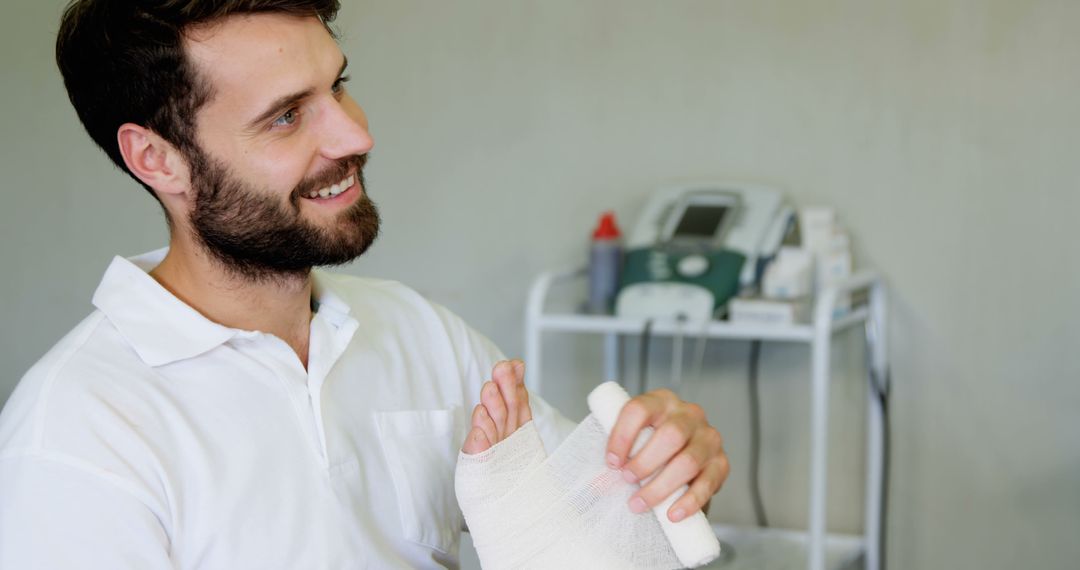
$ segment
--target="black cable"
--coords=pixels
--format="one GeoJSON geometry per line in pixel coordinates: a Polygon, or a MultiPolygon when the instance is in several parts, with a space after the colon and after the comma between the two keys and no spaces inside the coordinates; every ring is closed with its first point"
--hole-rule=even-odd
{"type": "MultiPolygon", "coordinates": [[[[887,563],[887,521],[891,455],[891,432],[889,410],[891,395],[891,370],[886,366],[882,377],[876,367],[874,355],[871,351],[867,360],[867,368],[869,388],[876,398],[882,414],[882,431],[881,435],[882,453],[882,480],[880,501],[878,558],[880,570],[885,570],[887,563]]],[[[874,321],[868,321],[865,328],[867,347],[874,347],[878,350],[885,350],[884,346],[876,346],[877,333],[874,321]]]]}
{"type": "Polygon", "coordinates": [[[769,526],[761,494],[759,476],[761,427],[760,423],[760,406],[758,390],[758,382],[761,347],[761,340],[751,340],[748,381],[750,409],[750,433],[751,445],[749,466],[750,472],[749,482],[752,501],[758,526],[763,527],[769,526]]]}
{"type": "Polygon", "coordinates": [[[647,378],[648,356],[651,331],[653,324],[653,319],[648,319],[645,324],[642,332],[639,353],[639,379],[638,394],[644,393],[647,385],[647,378]]]}
{"type": "Polygon", "coordinates": [[[889,412],[889,404],[891,388],[891,373],[889,369],[885,370],[884,384],[880,380],[871,364],[870,373],[871,387],[879,401],[882,413],[882,477],[879,546],[879,570],[886,570],[886,555],[888,496],[889,481],[890,477],[891,435],[889,412]]]}

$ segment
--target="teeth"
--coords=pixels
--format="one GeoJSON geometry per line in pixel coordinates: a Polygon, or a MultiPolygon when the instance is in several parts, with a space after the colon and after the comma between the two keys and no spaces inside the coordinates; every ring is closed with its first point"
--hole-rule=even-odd
{"type": "Polygon", "coordinates": [[[309,198],[325,198],[339,194],[352,186],[355,180],[354,176],[351,175],[337,184],[315,191],[311,191],[308,195],[309,198]]]}

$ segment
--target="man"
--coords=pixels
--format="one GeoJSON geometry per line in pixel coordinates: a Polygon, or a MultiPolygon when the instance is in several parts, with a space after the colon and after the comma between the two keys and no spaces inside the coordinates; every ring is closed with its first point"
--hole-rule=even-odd
{"type": "MultiPolygon", "coordinates": [[[[311,268],[346,263],[363,253],[378,234],[378,215],[364,188],[363,168],[373,144],[363,112],[345,89],[347,63],[328,27],[338,9],[337,0],[74,0],[63,14],[56,55],[71,101],[87,131],[108,156],[162,203],[170,229],[169,249],[112,262],[94,296],[95,311],[28,371],[0,416],[0,568],[393,568],[455,566],[462,520],[453,493],[453,468],[459,446],[472,454],[497,443],[531,419],[551,449],[572,426],[555,411],[524,391],[524,363],[503,360],[497,349],[454,315],[397,283],[337,276],[311,268]]],[[[668,513],[675,520],[699,510],[722,484],[728,469],[720,438],[698,408],[662,391],[637,397],[624,411],[609,444],[608,462],[633,480],[660,472],[629,504],[641,513],[687,482],[691,489],[668,513]],[[628,460],[629,445],[645,425],[657,426],[657,434],[642,452],[628,460]]]]}

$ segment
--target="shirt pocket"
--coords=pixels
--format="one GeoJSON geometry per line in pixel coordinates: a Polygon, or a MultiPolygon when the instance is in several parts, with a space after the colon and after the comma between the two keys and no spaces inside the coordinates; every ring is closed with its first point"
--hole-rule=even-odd
{"type": "Polygon", "coordinates": [[[400,518],[405,539],[444,552],[450,552],[459,539],[463,518],[457,504],[454,488],[454,475],[459,448],[464,436],[464,421],[460,405],[450,409],[432,410],[375,412],[375,417],[380,437],[380,442],[389,470],[397,500],[400,518]]]}

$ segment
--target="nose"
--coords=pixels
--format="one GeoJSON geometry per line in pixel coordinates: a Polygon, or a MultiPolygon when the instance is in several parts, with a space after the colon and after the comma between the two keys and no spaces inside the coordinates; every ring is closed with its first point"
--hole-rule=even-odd
{"type": "Polygon", "coordinates": [[[374,147],[374,141],[369,132],[366,116],[360,106],[347,97],[341,101],[331,101],[328,105],[328,111],[324,115],[324,123],[322,133],[321,153],[326,159],[335,160],[350,156],[366,154],[374,147]]]}

